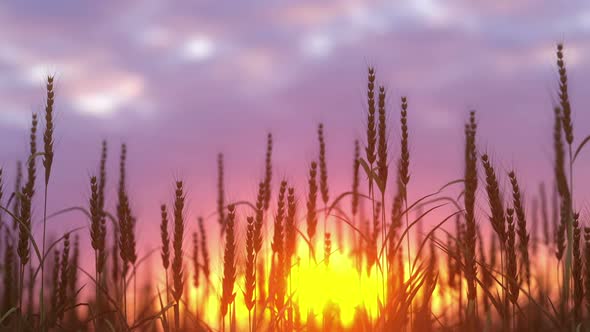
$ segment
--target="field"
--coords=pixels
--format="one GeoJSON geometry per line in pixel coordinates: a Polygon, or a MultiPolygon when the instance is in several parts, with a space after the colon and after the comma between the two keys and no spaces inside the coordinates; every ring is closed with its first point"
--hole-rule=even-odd
{"type": "Polygon", "coordinates": [[[556,84],[553,131],[546,134],[552,137],[553,177],[527,191],[518,184],[522,170],[498,167],[492,148],[479,146],[477,111],[465,113],[464,141],[452,143],[465,151],[456,178],[443,180],[444,185],[418,195],[408,195],[408,190],[417,180],[412,175],[411,139],[420,132],[409,132],[408,123],[412,121],[412,101],[405,97],[395,103],[384,86],[378,84],[378,68],[367,68],[364,122],[359,124],[365,137],[351,138],[350,165],[331,164],[326,156],[331,144],[350,144],[326,140],[329,123],[318,123],[316,157],[294,177],[305,176],[305,188],[277,175],[273,167],[273,134],[267,132],[266,154],[258,156],[266,164],[254,196],[228,200],[224,154],[217,155],[217,187],[214,215],[188,219],[187,191],[196,190],[180,176],[172,183],[175,195],[159,207],[160,239],[156,250],[142,252],[137,245],[137,230],[143,222],[134,215],[129,179],[135,170],[127,168],[128,159],[133,157],[133,147],[102,142],[96,173],[88,176],[86,204],[48,212],[47,203],[52,187],[52,166],[61,153],[54,148],[56,94],[53,75],[46,78],[45,111],[31,116],[28,158],[19,163],[14,178],[0,168],[0,259],[1,284],[0,329],[4,331],[519,331],[590,330],[590,233],[574,203],[573,186],[584,186],[574,178],[575,162],[589,139],[574,130],[563,44],[556,45],[556,84]],[[350,189],[344,193],[330,190],[330,169],[350,169],[350,189]],[[73,214],[86,219],[86,226],[66,230],[48,223],[53,217],[73,214]],[[106,172],[113,154],[118,153],[118,175],[106,172]],[[43,224],[40,236],[30,231],[37,218],[43,224]],[[109,198],[108,179],[116,179],[116,193],[109,198]],[[392,130],[399,134],[399,141],[390,140],[392,130]],[[145,263],[157,255],[157,266],[145,263]],[[115,209],[109,209],[107,202],[114,202],[115,209]],[[57,230],[57,239],[47,236],[57,230]]]}

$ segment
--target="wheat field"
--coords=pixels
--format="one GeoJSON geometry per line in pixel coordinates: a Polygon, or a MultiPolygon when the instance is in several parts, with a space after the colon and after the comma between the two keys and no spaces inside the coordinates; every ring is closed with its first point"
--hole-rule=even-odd
{"type": "Polygon", "coordinates": [[[401,97],[398,103],[378,81],[378,69],[368,67],[363,122],[359,124],[364,137],[351,137],[349,142],[329,141],[330,122],[317,124],[316,155],[306,168],[287,176],[304,179],[305,187],[276,174],[273,164],[273,138],[281,133],[266,133],[265,155],[257,156],[265,165],[253,197],[228,198],[224,154],[216,155],[217,178],[216,206],[206,207],[212,214],[188,219],[187,191],[198,190],[179,176],[171,182],[175,192],[165,204],[152,201],[154,214],[160,221],[157,250],[140,252],[136,237],[143,221],[135,216],[128,160],[134,156],[132,145],[114,146],[107,138],[95,147],[101,160],[87,180],[87,204],[48,212],[47,201],[52,193],[52,165],[62,152],[54,149],[55,102],[54,76],[46,77],[45,111],[31,116],[27,158],[17,164],[15,177],[0,168],[0,266],[1,282],[0,331],[577,331],[590,330],[590,231],[574,202],[575,175],[575,162],[589,139],[574,130],[563,44],[556,45],[557,86],[553,108],[552,155],[552,176],[535,188],[520,188],[519,175],[527,170],[499,168],[492,146],[481,147],[476,110],[465,113],[464,142],[452,142],[465,153],[455,179],[442,179],[444,185],[418,195],[408,189],[414,185],[411,140],[421,132],[410,132],[408,124],[413,118],[412,99],[401,97]],[[53,217],[72,214],[85,218],[85,226],[65,230],[47,223],[53,217]],[[333,145],[350,144],[350,165],[331,163],[326,153],[333,145]],[[349,190],[335,193],[331,188],[331,171],[344,168],[350,173],[349,190]],[[33,236],[31,230],[36,218],[41,219],[43,233],[33,236]],[[118,174],[107,173],[108,165],[118,163],[118,174]],[[399,140],[390,140],[390,132],[397,132],[399,140]],[[145,263],[156,255],[158,264],[145,263]],[[87,244],[92,251],[81,250],[87,244]]]}

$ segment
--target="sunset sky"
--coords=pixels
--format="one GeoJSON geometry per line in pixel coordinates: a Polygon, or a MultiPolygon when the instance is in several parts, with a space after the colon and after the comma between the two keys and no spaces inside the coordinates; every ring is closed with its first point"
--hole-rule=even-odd
{"type": "MultiPolygon", "coordinates": [[[[209,215],[215,210],[216,154],[225,153],[227,200],[253,200],[263,172],[266,133],[274,133],[275,187],[283,177],[295,184],[301,201],[306,190],[305,177],[309,163],[317,157],[317,123],[325,123],[331,196],[350,188],[354,139],[364,140],[366,72],[368,64],[376,67],[378,81],[387,87],[392,162],[399,153],[399,98],[408,95],[412,177],[409,199],[434,191],[443,184],[462,176],[463,125],[471,108],[477,110],[479,148],[490,153],[501,175],[515,167],[524,183],[525,194],[535,195],[540,181],[551,182],[553,102],[556,98],[557,78],[555,44],[564,41],[577,143],[590,132],[590,96],[585,90],[590,79],[590,3],[583,1],[495,1],[491,2],[415,0],[405,1],[240,1],[60,1],[3,1],[0,7],[0,164],[4,169],[6,191],[12,190],[16,160],[26,160],[31,112],[43,112],[45,76],[56,75],[56,132],[54,175],[49,188],[49,211],[87,204],[90,176],[97,173],[101,139],[109,140],[108,205],[114,210],[120,143],[128,143],[128,189],[138,221],[139,246],[144,252],[158,245],[159,204],[172,202],[174,179],[185,179],[188,192],[188,225],[191,232],[197,215],[209,215]]],[[[86,224],[83,215],[72,214],[49,221],[51,233],[86,224]]],[[[590,153],[583,153],[577,163],[578,182],[589,182],[590,153]]],[[[575,205],[585,213],[590,192],[579,187],[575,205]]],[[[37,182],[36,235],[40,229],[42,180],[37,182]]],[[[480,203],[480,222],[485,222],[485,205],[480,203]]]]}

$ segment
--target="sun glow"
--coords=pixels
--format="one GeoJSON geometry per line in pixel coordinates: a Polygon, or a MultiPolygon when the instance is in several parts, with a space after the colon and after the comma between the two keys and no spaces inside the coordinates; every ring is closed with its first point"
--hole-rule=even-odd
{"type": "MultiPolygon", "coordinates": [[[[310,261],[308,249],[303,241],[299,243],[298,254],[299,259],[294,259],[290,277],[288,281],[285,303],[289,300],[296,304],[299,318],[303,325],[310,321],[317,325],[321,326],[329,320],[335,321],[345,327],[351,327],[357,311],[366,310],[373,319],[378,309],[377,297],[382,295],[381,290],[381,278],[375,274],[375,268],[369,276],[364,265],[361,273],[355,268],[356,260],[347,250],[342,251],[335,250],[330,256],[330,265],[326,266],[323,260],[323,251],[317,255],[316,262],[310,261]]],[[[201,285],[197,289],[190,283],[189,300],[191,313],[198,311],[204,315],[200,318],[209,323],[218,323],[220,307],[219,303],[220,289],[212,289],[217,285],[221,285],[222,264],[216,264],[221,268],[213,275],[209,289],[201,285]]],[[[248,328],[248,310],[244,307],[243,286],[244,281],[243,273],[238,273],[235,290],[236,294],[234,309],[239,330],[248,328]]],[[[271,315],[267,308],[265,314],[267,322],[271,315]]],[[[318,242],[315,248],[322,248],[323,244],[318,242]]],[[[270,255],[264,259],[265,264],[269,262],[270,255]]],[[[267,276],[269,267],[265,267],[267,276]]],[[[268,295],[268,287],[265,288],[268,295]]]]}
{"type": "MultiPolygon", "coordinates": [[[[310,324],[319,327],[329,328],[331,324],[347,329],[353,328],[360,312],[375,323],[379,316],[379,307],[383,301],[383,292],[388,283],[384,283],[380,268],[376,262],[368,273],[366,258],[355,254],[355,245],[359,240],[353,240],[353,234],[346,233],[339,248],[337,237],[333,237],[333,248],[330,256],[329,265],[325,264],[323,236],[318,236],[314,244],[315,259],[311,258],[307,242],[300,238],[297,242],[297,252],[292,261],[291,273],[287,280],[287,288],[285,301],[293,311],[288,313],[303,326],[310,324]]],[[[211,265],[212,269],[208,286],[203,285],[205,279],[201,277],[201,282],[198,288],[194,287],[192,273],[186,275],[188,313],[198,313],[198,318],[211,326],[221,326],[220,309],[221,288],[223,272],[222,257],[212,257],[211,265]]],[[[249,313],[244,303],[244,268],[238,268],[234,291],[236,295],[230,312],[235,312],[235,324],[239,330],[247,330],[249,322],[254,313],[249,313]]],[[[264,263],[264,293],[269,294],[268,283],[272,253],[270,246],[265,246],[262,250],[258,260],[264,263]]],[[[436,288],[431,298],[433,311],[440,311],[453,298],[440,294],[436,288]]],[[[399,272],[399,266],[390,269],[392,276],[408,276],[406,264],[399,272]]],[[[265,326],[273,319],[271,309],[267,307],[264,311],[264,319],[260,320],[265,326]]],[[[261,308],[269,304],[261,300],[259,295],[257,306],[258,310],[257,317],[261,318],[261,308]]],[[[244,266],[242,253],[238,252],[238,266],[244,266]]],[[[271,241],[272,232],[268,232],[268,238],[264,241],[271,241]]],[[[218,248],[223,248],[223,242],[218,248]]],[[[238,243],[238,248],[244,247],[238,243]]]]}

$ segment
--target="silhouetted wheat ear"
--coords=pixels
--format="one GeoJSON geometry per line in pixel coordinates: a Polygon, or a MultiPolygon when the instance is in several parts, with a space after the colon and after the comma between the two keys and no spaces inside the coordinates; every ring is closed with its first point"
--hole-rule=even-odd
{"type": "Polygon", "coordinates": [[[101,152],[101,156],[99,169],[98,192],[98,201],[100,209],[103,215],[105,212],[105,196],[106,178],[107,174],[106,173],[107,151],[107,142],[103,140],[102,145],[101,152]]]}
{"type": "Polygon", "coordinates": [[[314,235],[315,237],[317,226],[317,216],[316,212],[317,206],[317,193],[318,189],[316,181],[317,169],[317,163],[312,161],[309,172],[308,185],[307,213],[307,234],[311,243],[312,243],[314,235]]]}
{"type": "Polygon", "coordinates": [[[34,187],[36,175],[35,160],[35,156],[37,152],[36,143],[36,135],[38,122],[36,114],[33,114],[30,135],[30,156],[27,163],[27,173],[28,177],[25,186],[22,191],[19,189],[20,210],[19,215],[21,222],[19,225],[19,238],[17,250],[22,266],[26,265],[30,258],[30,245],[29,232],[31,232],[31,225],[32,201],[34,193],[34,187]]]}
{"type": "Polygon", "coordinates": [[[130,219],[129,204],[125,188],[126,172],[125,166],[127,149],[125,144],[122,143],[119,167],[120,174],[118,188],[117,217],[119,225],[119,237],[118,244],[119,242],[120,255],[122,262],[123,274],[125,274],[127,270],[129,261],[128,252],[129,235],[130,219]]]}
{"type": "Polygon", "coordinates": [[[127,196],[127,218],[128,222],[126,230],[127,230],[127,235],[128,241],[126,250],[128,251],[128,257],[130,264],[134,265],[137,259],[136,242],[135,233],[136,219],[132,214],[128,196],[127,196]]]}
{"type": "Polygon", "coordinates": [[[45,183],[47,184],[49,180],[51,169],[53,162],[54,155],[53,144],[53,135],[54,125],[53,120],[54,92],[53,88],[54,76],[48,76],[46,85],[47,89],[47,97],[45,111],[45,130],[43,140],[44,138],[44,152],[43,163],[45,170],[45,183]]]}
{"type": "Polygon", "coordinates": [[[201,244],[201,251],[203,260],[202,269],[203,267],[203,272],[207,281],[209,280],[210,270],[210,268],[209,263],[210,265],[209,253],[207,245],[207,236],[204,225],[204,220],[201,216],[198,219],[199,230],[201,237],[200,246],[201,244]]]}
{"type": "Polygon", "coordinates": [[[98,191],[97,178],[93,175],[90,180],[91,190],[91,196],[89,200],[91,219],[90,235],[92,248],[97,251],[99,248],[100,226],[101,214],[102,212],[99,205],[98,198],[98,191]]]}
{"type": "Polygon", "coordinates": [[[557,61],[559,77],[559,92],[560,106],[563,112],[562,123],[563,121],[563,128],[566,138],[567,143],[570,145],[573,143],[573,126],[571,116],[571,109],[568,92],[568,86],[566,69],[564,59],[563,48],[563,44],[557,44],[557,61]]]}
{"type": "Polygon", "coordinates": [[[276,309],[280,311],[283,307],[286,290],[285,273],[285,264],[286,260],[285,245],[285,227],[284,222],[286,214],[286,203],[285,196],[287,189],[287,182],[283,180],[281,183],[277,203],[277,211],[275,217],[273,240],[271,245],[275,259],[273,262],[273,278],[270,278],[272,286],[273,292],[269,292],[274,296],[274,304],[276,309]]]}
{"type": "Polygon", "coordinates": [[[375,202],[375,209],[373,217],[373,225],[372,240],[376,245],[380,231],[380,219],[382,204],[380,201],[376,201],[378,202],[375,202]]]}
{"type": "Polygon", "coordinates": [[[331,237],[331,233],[327,232],[324,235],[324,262],[326,266],[329,266],[330,264],[330,258],[332,249],[331,237]]]}
{"type": "MultiPolygon", "coordinates": [[[[19,216],[21,221],[18,225],[19,233],[19,239],[17,249],[21,264],[24,266],[29,261],[30,255],[30,244],[29,233],[31,230],[32,197],[33,199],[35,173],[34,158],[35,157],[30,157],[28,165],[28,173],[29,177],[25,186],[19,196],[21,211],[20,209],[19,216]]],[[[36,121],[36,115],[33,118],[33,125],[31,131],[31,151],[33,156],[36,151],[35,135],[37,122],[36,121]]]]}
{"type": "Polygon", "coordinates": [[[481,158],[486,175],[486,190],[491,212],[490,221],[494,230],[500,239],[501,243],[506,243],[506,229],[503,202],[501,197],[495,172],[490,162],[487,154],[483,154],[481,158]]]}
{"type": "MultiPolygon", "coordinates": [[[[456,259],[455,272],[457,276],[458,280],[461,280],[463,273],[463,269],[461,269],[461,264],[463,264],[465,259],[465,236],[466,230],[465,223],[461,221],[461,215],[457,215],[455,221],[455,228],[456,240],[454,244],[454,254],[456,255],[456,259]]],[[[459,286],[463,286],[460,283],[459,286]]]]}
{"type": "Polygon", "coordinates": [[[196,288],[200,287],[199,286],[200,269],[199,266],[199,251],[198,240],[198,236],[197,232],[193,232],[193,266],[194,270],[193,285],[196,288]]]}
{"type": "Polygon", "coordinates": [[[562,112],[557,106],[554,110],[554,130],[553,134],[555,159],[555,163],[554,167],[555,177],[558,192],[561,198],[567,200],[569,195],[569,188],[565,168],[565,155],[563,143],[562,138],[562,112]]]}
{"type": "Polygon", "coordinates": [[[98,254],[99,262],[98,266],[101,274],[106,264],[107,257],[106,244],[106,235],[107,231],[106,222],[105,199],[105,195],[106,179],[107,175],[106,173],[107,151],[107,142],[103,139],[101,150],[101,155],[99,168],[98,189],[98,205],[100,213],[100,234],[98,239],[99,245],[99,256],[98,254]]]}
{"type": "Polygon", "coordinates": [[[60,252],[57,248],[54,252],[54,262],[51,279],[50,298],[50,308],[49,323],[50,327],[54,327],[55,325],[58,301],[59,276],[60,260],[60,252]]]}
{"type": "Polygon", "coordinates": [[[160,208],[161,214],[161,220],[160,229],[162,245],[161,255],[162,259],[162,263],[164,270],[168,270],[170,259],[169,237],[168,226],[168,215],[166,205],[162,204],[160,208]]]}
{"type": "MultiPolygon", "coordinates": [[[[69,270],[68,283],[69,293],[73,298],[74,303],[76,299],[75,297],[77,282],[77,278],[78,274],[77,271],[79,266],[80,248],[79,240],[79,236],[77,233],[74,237],[72,257],[69,270]]],[[[116,257],[116,252],[112,254],[116,257]]]]}
{"type": "Polygon", "coordinates": [[[524,277],[526,282],[530,287],[530,262],[528,250],[529,242],[529,235],[527,231],[527,226],[526,215],[523,204],[523,200],[521,196],[521,192],[518,183],[515,172],[511,171],[509,175],[512,188],[513,202],[517,220],[517,232],[519,240],[518,251],[519,249],[520,256],[522,263],[522,267],[524,267],[524,277]]]}
{"type": "Polygon", "coordinates": [[[255,297],[256,278],[255,271],[256,273],[255,258],[255,254],[256,254],[254,246],[255,238],[255,221],[253,217],[247,217],[246,256],[245,286],[245,289],[243,293],[245,304],[248,310],[252,310],[256,302],[255,297]]]}
{"type": "Polygon", "coordinates": [[[132,222],[129,210],[129,203],[127,199],[126,195],[122,195],[120,203],[121,216],[119,219],[120,237],[119,242],[120,252],[120,256],[123,262],[123,275],[125,275],[128,269],[128,265],[131,261],[130,252],[130,244],[132,240],[131,237],[132,232],[131,225],[132,222]]]}
{"type": "Polygon", "coordinates": [[[176,302],[180,302],[184,287],[183,268],[183,255],[182,244],[184,232],[184,211],[185,197],[183,191],[183,181],[176,181],[175,199],[174,206],[174,223],[173,246],[174,257],[172,263],[172,267],[173,283],[174,287],[172,293],[176,302]]]}
{"type": "Polygon", "coordinates": [[[353,172],[352,191],[351,211],[353,216],[356,216],[358,212],[359,202],[359,185],[360,155],[360,148],[359,141],[355,139],[354,146],[353,172]]]}
{"type": "Polygon", "coordinates": [[[222,228],[222,233],[225,228],[224,221],[225,223],[225,200],[224,195],[225,197],[224,190],[224,171],[223,154],[218,154],[217,162],[218,164],[218,176],[217,189],[218,193],[217,202],[218,222],[222,228]]]}
{"type": "Polygon", "coordinates": [[[58,313],[58,319],[61,320],[63,319],[64,312],[68,295],[68,284],[69,270],[69,266],[70,234],[66,233],[64,236],[64,241],[61,261],[60,272],[60,279],[58,291],[58,303],[57,307],[59,308],[58,313]]]}
{"type": "MultiPolygon", "coordinates": [[[[464,241],[465,247],[465,275],[468,287],[467,294],[468,300],[472,301],[476,301],[477,297],[476,292],[476,281],[477,269],[475,252],[476,248],[476,231],[475,208],[475,200],[478,182],[477,171],[477,162],[476,133],[477,125],[475,121],[475,112],[471,110],[469,122],[465,126],[466,145],[465,146],[465,189],[464,193],[465,215],[465,237],[464,241]]],[[[474,305],[473,310],[469,312],[470,323],[473,328],[475,321],[474,305]]]]}
{"type": "Polygon", "coordinates": [[[120,176],[118,186],[118,195],[125,195],[126,193],[126,164],[127,152],[127,148],[126,144],[123,143],[121,146],[120,158],[119,163],[119,168],[120,176]]]}
{"type": "Polygon", "coordinates": [[[119,276],[119,261],[120,253],[119,246],[120,234],[120,230],[117,219],[117,223],[113,224],[113,240],[111,256],[111,268],[112,272],[111,275],[114,282],[118,282],[119,276]]]}
{"type": "Polygon", "coordinates": [[[33,197],[35,191],[34,188],[36,177],[36,165],[37,143],[36,141],[37,137],[37,131],[38,121],[37,114],[32,114],[32,120],[30,136],[30,154],[29,158],[27,162],[27,181],[23,190],[29,192],[30,196],[33,197]]]}
{"type": "Polygon", "coordinates": [[[401,97],[401,110],[400,114],[401,130],[401,152],[399,170],[401,183],[403,183],[403,195],[406,200],[407,198],[407,185],[409,182],[410,177],[409,172],[409,166],[410,160],[408,132],[407,119],[407,110],[408,106],[406,97],[401,97]]]}
{"type": "Polygon", "coordinates": [[[102,273],[106,260],[106,224],[105,226],[106,217],[100,206],[99,197],[99,191],[97,181],[97,179],[94,175],[91,179],[91,197],[89,201],[91,216],[91,227],[90,232],[92,248],[95,250],[97,260],[96,265],[97,273],[102,273]]]}
{"type": "Polygon", "coordinates": [[[376,109],[374,92],[375,84],[375,69],[369,66],[368,71],[368,82],[367,93],[368,103],[367,126],[367,145],[365,150],[366,154],[367,161],[371,166],[375,162],[376,158],[375,150],[377,141],[377,134],[375,122],[375,113],[376,109]]]}
{"type": "Polygon", "coordinates": [[[265,166],[264,189],[264,210],[268,210],[270,206],[271,193],[272,171],[272,151],[273,141],[272,134],[268,132],[267,139],[267,144],[265,162],[265,166]]]}
{"type": "Polygon", "coordinates": [[[234,287],[236,276],[236,248],[234,228],[235,224],[235,205],[228,205],[228,214],[226,222],[227,225],[225,235],[225,246],[223,266],[224,266],[222,284],[221,307],[220,313],[223,318],[227,315],[229,306],[235,299],[234,287]]]}
{"type": "Polygon", "coordinates": [[[403,199],[402,195],[403,187],[403,183],[401,183],[400,174],[399,172],[396,172],[396,177],[397,191],[393,199],[392,204],[391,217],[391,221],[389,229],[388,248],[388,259],[390,264],[393,264],[396,258],[393,253],[396,244],[398,232],[402,225],[402,211],[403,199]]]}
{"type": "Polygon", "coordinates": [[[13,206],[13,213],[15,217],[13,220],[13,230],[16,230],[18,223],[16,218],[18,218],[20,214],[20,209],[21,195],[23,174],[22,167],[22,163],[20,160],[16,162],[16,172],[14,192],[15,194],[13,206]]]}
{"type": "Polygon", "coordinates": [[[286,253],[285,268],[286,274],[288,274],[290,269],[291,264],[291,260],[296,251],[296,242],[297,238],[296,227],[296,208],[295,191],[293,187],[288,188],[287,205],[287,215],[285,221],[285,255],[286,253]]]}
{"type": "Polygon", "coordinates": [[[379,89],[378,110],[379,115],[378,122],[378,141],[377,154],[378,158],[377,163],[377,175],[379,180],[382,184],[382,190],[385,191],[387,181],[388,173],[388,166],[387,145],[388,139],[387,135],[386,122],[387,124],[386,115],[385,103],[386,97],[386,92],[384,87],[380,85],[379,89]]]}
{"type": "Polygon", "coordinates": [[[320,150],[319,148],[319,160],[320,182],[320,190],[324,204],[326,205],[329,199],[328,182],[328,177],[326,159],[326,151],[324,133],[324,128],[322,122],[318,126],[318,138],[320,150]]]}
{"type": "Polygon", "coordinates": [[[513,304],[517,304],[519,293],[519,287],[517,265],[516,259],[515,240],[514,214],[514,210],[508,207],[506,217],[508,227],[506,247],[507,261],[507,268],[509,299],[513,304]]]}
{"type": "Polygon", "coordinates": [[[256,205],[254,229],[253,237],[255,254],[258,254],[262,248],[263,240],[263,236],[262,231],[264,219],[264,214],[266,198],[266,186],[265,182],[260,182],[258,187],[258,191],[256,201],[256,205]]]}
{"type": "Polygon", "coordinates": [[[285,207],[286,206],[285,199],[285,195],[287,187],[287,181],[282,181],[280,186],[278,198],[277,203],[277,211],[275,217],[273,240],[271,246],[274,254],[284,255],[284,229],[285,207]]]}
{"type": "MultiPolygon", "coordinates": [[[[539,224],[541,219],[540,216],[539,201],[537,197],[533,197],[531,204],[531,228],[530,233],[532,241],[531,249],[534,257],[537,255],[540,240],[539,229],[539,224]]],[[[530,264],[530,258],[529,260],[529,266],[530,264]]],[[[530,267],[529,270],[530,272],[530,267]]]]}

